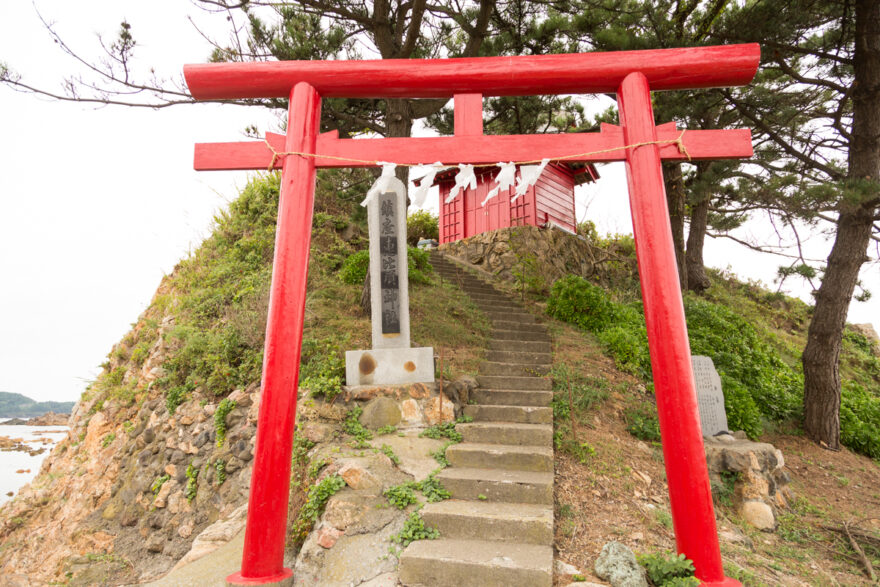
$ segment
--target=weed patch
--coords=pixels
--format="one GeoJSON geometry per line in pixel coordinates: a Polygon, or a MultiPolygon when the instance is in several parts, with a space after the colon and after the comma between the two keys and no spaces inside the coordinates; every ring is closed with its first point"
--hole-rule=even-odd
{"type": "Polygon", "coordinates": [[[379,450],[389,458],[395,465],[399,465],[401,461],[399,457],[394,453],[392,447],[384,443],[379,450]]]}
{"type": "Polygon", "coordinates": [[[225,440],[227,429],[227,424],[226,419],[229,413],[236,407],[236,403],[225,397],[218,405],[213,416],[214,427],[216,435],[216,446],[221,448],[225,440]]]}
{"type": "Polygon", "coordinates": [[[437,539],[440,535],[437,529],[425,526],[424,522],[418,512],[412,512],[407,519],[400,533],[396,534],[391,537],[392,542],[399,544],[405,547],[409,545],[412,541],[427,539],[437,539]]]}
{"type": "Polygon", "coordinates": [[[297,546],[302,545],[315,523],[323,512],[327,502],[332,496],[346,485],[345,481],[338,475],[330,475],[318,483],[312,486],[294,524],[291,538],[297,546]]]}
{"type": "Polygon", "coordinates": [[[301,387],[308,389],[312,397],[322,396],[328,401],[332,401],[341,390],[342,383],[345,372],[344,349],[348,338],[335,336],[320,340],[310,339],[303,341],[301,376],[301,387]]]}
{"type": "Polygon", "coordinates": [[[696,586],[701,583],[693,576],[695,571],[692,561],[688,559],[682,554],[677,555],[668,553],[664,554],[650,553],[637,555],[637,560],[645,569],[652,584],[658,587],[675,587],[696,586]]]}
{"type": "Polygon", "coordinates": [[[359,422],[359,418],[364,409],[359,406],[355,406],[349,412],[343,422],[343,430],[354,437],[353,446],[356,448],[369,448],[367,441],[373,438],[373,434],[359,422]]]}
{"type": "Polygon", "coordinates": [[[628,409],[625,413],[625,418],[627,425],[627,429],[632,435],[641,440],[649,442],[661,442],[661,437],[658,418],[655,408],[644,406],[639,408],[634,408],[628,409]]]}
{"type": "Polygon", "coordinates": [[[415,482],[407,482],[396,486],[393,486],[385,490],[383,494],[388,500],[390,504],[399,509],[404,509],[410,505],[418,503],[418,499],[416,495],[415,491],[420,485],[415,482]]]}
{"type": "Polygon", "coordinates": [[[462,435],[455,428],[456,424],[472,422],[472,418],[468,416],[462,416],[451,422],[441,423],[430,427],[421,432],[419,436],[434,439],[446,438],[455,443],[460,443],[463,439],[462,435]]]}
{"type": "Polygon", "coordinates": [[[184,493],[187,500],[190,502],[196,497],[198,490],[198,482],[199,470],[195,468],[192,464],[189,464],[185,473],[187,481],[184,493]]]}

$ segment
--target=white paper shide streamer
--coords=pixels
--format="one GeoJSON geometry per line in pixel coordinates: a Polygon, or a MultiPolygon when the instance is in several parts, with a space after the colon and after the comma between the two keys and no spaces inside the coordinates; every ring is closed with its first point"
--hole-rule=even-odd
{"type": "Polygon", "coordinates": [[[436,175],[441,171],[447,168],[439,161],[432,164],[429,170],[419,181],[419,186],[410,190],[410,199],[412,204],[416,207],[421,207],[426,199],[429,190],[434,183],[436,175]]]}
{"type": "Polygon", "coordinates": [[[497,196],[501,191],[509,189],[514,184],[516,172],[516,164],[512,162],[506,163],[498,163],[499,171],[495,179],[497,185],[488,194],[480,206],[484,207],[488,201],[497,196]]]}
{"type": "Polygon", "coordinates": [[[361,203],[362,207],[366,207],[380,194],[390,190],[389,184],[391,180],[395,178],[395,174],[397,165],[395,163],[379,162],[382,167],[382,171],[380,177],[376,180],[367,193],[365,198],[361,203]]]}
{"type": "Polygon", "coordinates": [[[515,202],[519,197],[525,194],[529,187],[535,185],[551,159],[544,158],[539,165],[531,165],[521,166],[520,171],[520,178],[516,187],[515,196],[511,199],[511,203],[515,202]]]}
{"type": "Polygon", "coordinates": [[[459,164],[459,172],[456,176],[454,185],[450,191],[449,196],[445,199],[445,203],[449,203],[453,201],[458,194],[459,191],[469,186],[472,189],[476,189],[477,183],[477,179],[474,170],[474,165],[470,164],[459,164]]]}

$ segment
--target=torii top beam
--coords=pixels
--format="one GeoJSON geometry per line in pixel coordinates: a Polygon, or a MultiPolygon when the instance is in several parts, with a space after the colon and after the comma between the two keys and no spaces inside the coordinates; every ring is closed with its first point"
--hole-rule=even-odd
{"type": "Polygon", "coordinates": [[[272,97],[287,98],[293,86],[304,81],[315,88],[322,97],[373,98],[436,98],[451,97],[455,94],[482,94],[486,96],[534,95],[536,87],[545,95],[562,94],[614,93],[627,74],[638,71],[645,75],[652,91],[737,86],[749,83],[756,73],[760,57],[759,44],[575,54],[419,60],[313,61],[195,64],[184,66],[184,75],[192,96],[198,100],[272,97]]]}

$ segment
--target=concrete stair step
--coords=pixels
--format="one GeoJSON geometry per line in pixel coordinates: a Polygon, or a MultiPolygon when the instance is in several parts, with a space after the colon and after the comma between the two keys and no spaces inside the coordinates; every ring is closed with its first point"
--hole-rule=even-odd
{"type": "Polygon", "coordinates": [[[465,275],[459,273],[442,271],[435,272],[442,278],[465,287],[471,287],[477,290],[481,290],[487,288],[492,289],[492,286],[479,278],[465,275]]]}
{"type": "MultiPolygon", "coordinates": [[[[500,329],[493,322],[493,327],[490,333],[491,339],[496,341],[503,342],[513,341],[514,342],[532,342],[545,343],[549,345],[551,341],[549,334],[547,332],[531,330],[518,330],[500,329]]],[[[550,352],[549,349],[545,352],[550,352]]]]}
{"type": "Polygon", "coordinates": [[[526,312],[522,306],[501,301],[494,302],[474,302],[474,305],[484,312],[511,312],[517,314],[525,314],[526,312]]]}
{"type": "Polygon", "coordinates": [[[521,305],[518,299],[514,299],[505,293],[495,289],[487,285],[487,286],[478,290],[473,292],[473,298],[478,301],[495,301],[502,300],[508,303],[521,305]]]}
{"type": "Polygon", "coordinates": [[[489,362],[506,363],[510,363],[533,366],[543,366],[549,368],[552,364],[552,354],[548,353],[528,352],[502,351],[497,351],[491,350],[486,353],[486,358],[489,362]]]}
{"type": "Polygon", "coordinates": [[[509,304],[503,302],[483,303],[478,302],[473,304],[492,318],[502,320],[506,319],[503,315],[526,316],[534,316],[528,313],[520,306],[509,304]]]}
{"type": "Polygon", "coordinates": [[[549,546],[553,544],[553,509],[547,506],[534,504],[455,500],[451,499],[425,505],[420,512],[426,525],[437,529],[444,539],[486,540],[545,545],[549,546]]]}
{"type": "Polygon", "coordinates": [[[434,272],[455,276],[466,277],[474,279],[478,279],[477,275],[467,271],[451,266],[447,266],[440,264],[442,265],[434,265],[434,272]]]}
{"type": "MultiPolygon", "coordinates": [[[[493,338],[489,342],[489,351],[496,351],[539,353],[548,354],[552,352],[551,343],[547,340],[512,339],[507,337],[515,335],[509,331],[494,331],[491,335],[493,338]],[[502,336],[505,338],[495,338],[497,336],[502,336]]],[[[540,333],[534,333],[533,336],[538,336],[540,333]]]]}
{"type": "Polygon", "coordinates": [[[540,446],[489,444],[464,442],[450,446],[446,449],[446,456],[451,466],[463,468],[485,468],[524,471],[553,472],[553,448],[548,446],[540,446]]]}
{"type": "Polygon", "coordinates": [[[553,427],[549,424],[535,424],[504,422],[494,422],[484,421],[456,425],[456,430],[462,434],[464,441],[473,443],[548,447],[552,446],[553,427]]]}
{"type": "Polygon", "coordinates": [[[474,285],[482,287],[490,287],[492,286],[478,277],[455,271],[440,269],[441,270],[434,270],[437,275],[446,280],[464,284],[474,285]]]}
{"type": "Polygon", "coordinates": [[[547,391],[552,390],[552,383],[549,378],[541,377],[526,377],[504,376],[479,375],[476,377],[478,384],[484,389],[514,390],[547,391]]]}
{"type": "Polygon", "coordinates": [[[550,366],[542,365],[486,361],[480,364],[479,372],[483,375],[537,376],[543,376],[548,374],[550,370],[550,366]]]}
{"type": "Polygon", "coordinates": [[[479,301],[487,300],[491,301],[494,299],[506,301],[510,301],[510,298],[494,289],[490,285],[482,283],[463,283],[460,287],[468,296],[479,301]]]}
{"type": "Polygon", "coordinates": [[[399,579],[404,586],[447,587],[552,587],[553,550],[551,546],[472,540],[441,539],[435,540],[422,540],[413,542],[400,556],[399,569],[399,579]]]}
{"type": "Polygon", "coordinates": [[[477,304],[489,305],[500,304],[510,307],[515,307],[522,310],[523,305],[502,294],[487,294],[483,293],[481,294],[473,293],[468,296],[477,304]]]}
{"type": "Polygon", "coordinates": [[[511,309],[509,310],[495,308],[482,310],[494,323],[503,322],[513,322],[524,326],[537,327],[543,326],[543,324],[537,324],[535,316],[520,309],[518,310],[511,309]]]}
{"type": "Polygon", "coordinates": [[[471,417],[477,422],[505,422],[535,424],[552,424],[553,420],[552,408],[539,406],[505,405],[466,405],[464,409],[464,414],[471,417]]]}
{"type": "Polygon", "coordinates": [[[453,498],[483,501],[553,505],[553,473],[526,471],[449,467],[436,474],[435,478],[451,493],[453,498]]]}
{"type": "Polygon", "coordinates": [[[493,329],[500,330],[504,330],[520,332],[539,333],[547,336],[548,331],[546,325],[534,322],[534,317],[532,317],[532,322],[523,322],[506,318],[502,316],[500,318],[492,320],[493,324],[493,329]]]}
{"type": "Polygon", "coordinates": [[[471,392],[471,396],[479,405],[488,406],[500,405],[507,406],[523,406],[546,407],[551,404],[554,392],[548,391],[497,390],[490,390],[476,389],[471,392]]]}

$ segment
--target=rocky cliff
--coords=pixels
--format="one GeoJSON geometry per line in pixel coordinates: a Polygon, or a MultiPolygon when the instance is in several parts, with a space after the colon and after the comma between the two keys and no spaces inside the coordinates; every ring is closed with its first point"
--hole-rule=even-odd
{"type": "MultiPolygon", "coordinates": [[[[71,585],[115,584],[154,577],[168,570],[191,549],[194,539],[212,523],[227,518],[246,501],[259,392],[256,385],[234,391],[225,400],[197,395],[170,411],[163,395],[150,384],[163,374],[168,348],[164,335],[175,323],[171,315],[160,317],[155,340],[141,364],[126,357],[124,341],[115,347],[103,378],[115,372],[142,394],[137,402],[100,394],[100,381],[87,392],[71,414],[69,434],[45,461],[39,476],[0,511],[0,539],[5,544],[0,571],[12,584],[36,585],[62,581],[71,585]],[[226,412],[223,427],[214,419],[223,400],[226,412]],[[225,429],[225,439],[217,439],[220,428],[225,429]]],[[[150,310],[124,340],[135,343],[152,318],[150,310]]]]}

